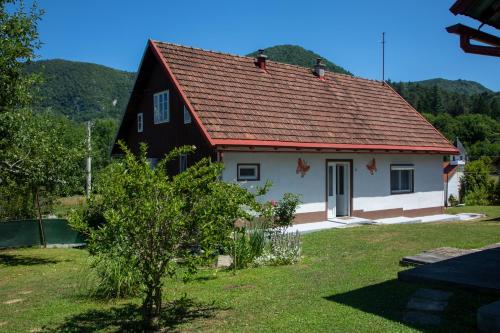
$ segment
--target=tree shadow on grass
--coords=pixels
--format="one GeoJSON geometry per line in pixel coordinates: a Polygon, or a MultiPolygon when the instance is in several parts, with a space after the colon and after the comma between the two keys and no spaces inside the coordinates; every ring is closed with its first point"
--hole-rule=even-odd
{"type": "MultiPolygon", "coordinates": [[[[104,329],[108,332],[145,332],[142,322],[140,306],[135,304],[128,304],[123,306],[100,310],[92,310],[69,317],[60,325],[53,327],[46,327],[41,331],[45,333],[66,332],[93,332],[104,329]]],[[[197,302],[185,297],[181,299],[164,304],[163,311],[160,320],[160,331],[171,331],[181,324],[189,322],[198,319],[206,319],[214,317],[218,310],[223,310],[212,304],[208,304],[197,302]]]]}
{"type": "Polygon", "coordinates": [[[59,262],[58,260],[48,259],[36,257],[32,257],[20,255],[0,254],[0,266],[27,266],[38,265],[51,264],[55,264],[59,262]]]}
{"type": "MultiPolygon", "coordinates": [[[[423,326],[418,324],[405,321],[404,318],[407,311],[406,306],[415,291],[420,288],[434,288],[443,290],[443,287],[439,287],[414,283],[407,283],[395,279],[338,294],[323,297],[328,300],[355,308],[364,312],[370,313],[404,325],[410,327],[415,328],[423,332],[475,332],[475,309],[463,305],[471,302],[469,298],[467,302],[462,300],[453,302],[453,297],[448,306],[449,311],[442,313],[442,324],[438,326],[423,326]]],[[[457,293],[461,296],[461,291],[457,293]]]]}

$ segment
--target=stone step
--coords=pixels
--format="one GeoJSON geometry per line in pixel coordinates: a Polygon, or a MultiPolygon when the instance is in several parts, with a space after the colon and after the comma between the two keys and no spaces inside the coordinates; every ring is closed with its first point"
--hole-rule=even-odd
{"type": "Polygon", "coordinates": [[[483,306],[478,309],[477,316],[477,325],[480,332],[488,332],[486,333],[500,332],[500,301],[496,301],[498,302],[491,303],[483,306]]]}
{"type": "Polygon", "coordinates": [[[437,326],[441,324],[443,320],[440,316],[435,314],[416,311],[410,311],[405,314],[405,315],[403,319],[404,322],[415,325],[424,326],[437,326]]]}
{"type": "Polygon", "coordinates": [[[453,293],[445,291],[433,289],[423,288],[421,288],[416,291],[412,296],[417,298],[426,299],[437,301],[447,301],[451,297],[453,293]]]}
{"type": "Polygon", "coordinates": [[[443,312],[446,307],[448,303],[447,301],[439,301],[427,299],[423,299],[414,297],[412,297],[409,301],[407,305],[407,309],[412,310],[424,311],[433,312],[443,312]]]}

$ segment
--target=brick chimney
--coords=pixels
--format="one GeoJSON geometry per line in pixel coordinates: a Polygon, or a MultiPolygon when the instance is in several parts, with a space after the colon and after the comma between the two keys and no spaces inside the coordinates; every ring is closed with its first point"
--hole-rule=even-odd
{"type": "Polygon", "coordinates": [[[266,65],[266,63],[267,55],[264,54],[264,50],[263,49],[259,49],[258,52],[258,54],[255,61],[256,66],[263,70],[267,70],[266,65]]]}
{"type": "Polygon", "coordinates": [[[326,66],[322,63],[322,59],[317,57],[316,64],[313,69],[313,72],[318,78],[323,79],[324,79],[325,72],[326,66]]]}

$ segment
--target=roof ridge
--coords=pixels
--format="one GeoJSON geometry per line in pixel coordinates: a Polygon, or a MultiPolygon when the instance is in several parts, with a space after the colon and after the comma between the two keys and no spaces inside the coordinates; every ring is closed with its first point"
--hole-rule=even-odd
{"type": "MultiPolygon", "coordinates": [[[[151,41],[155,43],[171,45],[184,48],[189,49],[207,52],[220,55],[232,56],[234,57],[246,59],[255,59],[255,57],[245,56],[226,52],[211,50],[206,49],[198,47],[183,45],[177,43],[167,42],[156,40],[151,39],[151,41]]],[[[327,69],[325,71],[331,74],[351,78],[368,81],[371,82],[375,82],[382,83],[382,81],[373,79],[365,78],[353,75],[343,74],[345,73],[334,72],[327,69]]],[[[306,69],[311,70],[310,67],[301,66],[277,61],[268,59],[267,61],[273,63],[286,66],[291,67],[302,69],[306,69]]]]}

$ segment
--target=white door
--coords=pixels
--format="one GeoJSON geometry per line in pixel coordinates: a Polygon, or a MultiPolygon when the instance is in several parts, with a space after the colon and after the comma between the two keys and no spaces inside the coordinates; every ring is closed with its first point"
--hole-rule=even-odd
{"type": "Polygon", "coordinates": [[[350,166],[348,162],[328,162],[327,167],[327,186],[328,208],[327,217],[332,218],[349,215],[350,195],[350,166]]]}
{"type": "Polygon", "coordinates": [[[336,211],[336,182],[336,163],[332,162],[328,162],[327,167],[327,191],[328,203],[327,218],[334,218],[337,216],[336,211]]]}

